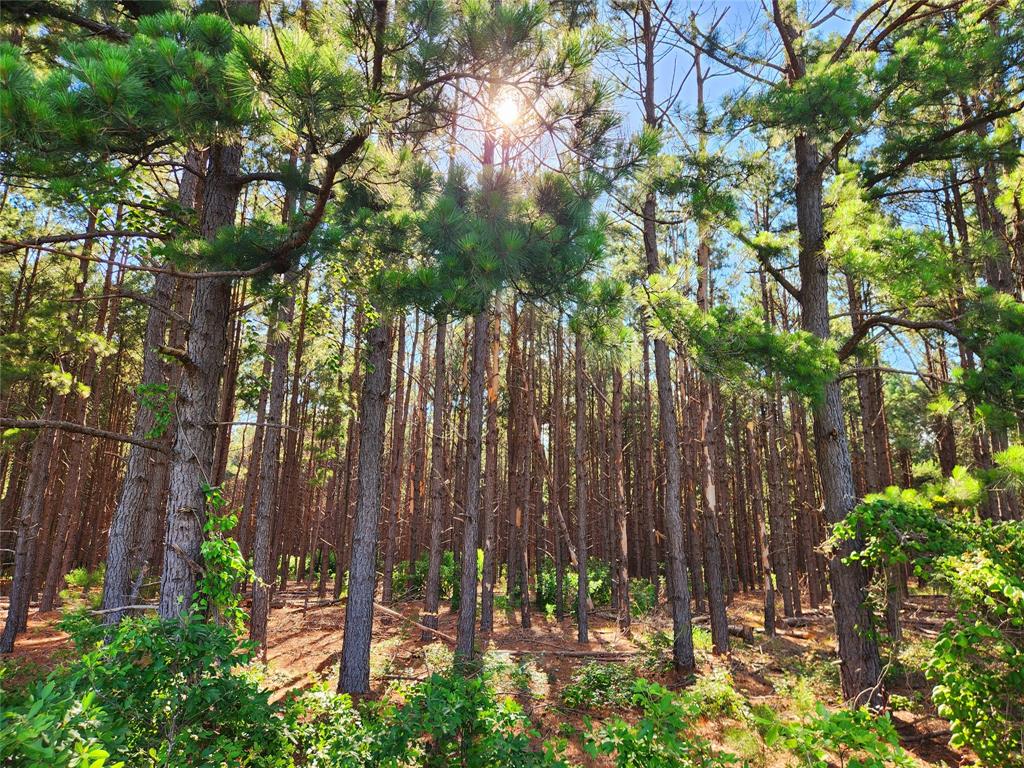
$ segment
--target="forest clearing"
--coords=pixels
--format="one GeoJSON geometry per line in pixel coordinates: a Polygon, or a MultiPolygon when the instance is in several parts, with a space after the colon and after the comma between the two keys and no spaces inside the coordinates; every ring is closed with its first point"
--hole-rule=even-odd
{"type": "Polygon", "coordinates": [[[434,768],[906,768],[917,766],[1024,768],[1024,0],[2,0],[0,21],[0,764],[30,768],[434,768]]]}

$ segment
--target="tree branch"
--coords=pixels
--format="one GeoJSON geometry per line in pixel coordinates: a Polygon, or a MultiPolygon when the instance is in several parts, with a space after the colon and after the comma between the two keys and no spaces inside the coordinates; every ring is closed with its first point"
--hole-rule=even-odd
{"type": "Polygon", "coordinates": [[[0,427],[22,429],[54,429],[81,434],[88,436],[117,441],[131,444],[161,453],[168,453],[169,449],[159,442],[94,428],[83,425],[61,420],[0,418],[0,427]]]}
{"type": "Polygon", "coordinates": [[[18,241],[6,239],[0,240],[4,244],[0,249],[0,254],[5,254],[19,250],[52,243],[62,243],[108,237],[118,237],[129,238],[136,237],[166,240],[167,236],[159,233],[148,231],[97,230],[92,232],[57,235],[40,236],[28,240],[18,241]]]}
{"type": "Polygon", "coordinates": [[[959,124],[919,141],[917,147],[908,152],[904,158],[891,168],[867,176],[863,179],[865,186],[869,189],[880,182],[893,178],[917,162],[930,159],[929,150],[934,145],[948,140],[977,127],[1005,117],[1009,117],[1024,109],[1024,101],[1020,101],[1003,109],[977,115],[959,124]]]}
{"type": "Polygon", "coordinates": [[[963,335],[952,322],[941,320],[929,320],[917,321],[889,315],[873,315],[856,326],[852,334],[842,345],[837,353],[838,359],[843,361],[853,354],[859,344],[871,329],[880,326],[889,328],[894,327],[900,327],[915,330],[939,330],[963,341],[963,335]]]}
{"type": "Polygon", "coordinates": [[[40,17],[47,16],[67,22],[100,36],[118,42],[128,42],[131,38],[130,34],[114,26],[89,19],[51,2],[38,2],[28,5],[29,15],[33,17],[40,17]]]}

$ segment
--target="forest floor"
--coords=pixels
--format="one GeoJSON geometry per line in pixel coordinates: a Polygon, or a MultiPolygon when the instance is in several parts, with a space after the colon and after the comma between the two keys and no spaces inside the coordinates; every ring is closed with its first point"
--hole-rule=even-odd
{"type": "MultiPolygon", "coordinates": [[[[695,642],[699,667],[696,682],[680,680],[670,669],[667,642],[672,622],[664,611],[634,620],[628,637],[619,631],[611,611],[598,609],[590,618],[590,643],[584,647],[577,644],[575,622],[533,613],[531,629],[522,629],[518,611],[495,611],[495,632],[477,637],[500,693],[514,696],[545,738],[568,737],[570,757],[591,768],[607,765],[583,754],[578,734],[587,719],[596,724],[609,717],[631,718],[629,711],[600,701],[605,692],[596,692],[597,703],[580,709],[567,706],[561,696],[588,664],[605,665],[591,672],[597,686],[622,686],[638,674],[672,689],[699,688],[709,704],[698,731],[716,745],[735,754],[753,768],[773,768],[798,764],[787,751],[767,746],[752,722],[759,708],[769,708],[784,719],[794,720],[813,712],[816,701],[835,708],[841,704],[831,616],[827,607],[805,612],[797,627],[781,627],[773,639],[760,633],[761,596],[756,592],[737,595],[729,607],[730,624],[755,628],[753,644],[734,637],[728,657],[711,655],[710,636],[696,616],[695,642]]],[[[345,602],[323,602],[301,585],[278,594],[269,627],[266,684],[275,699],[324,679],[334,685],[341,650],[345,602]]],[[[921,766],[959,765],[967,755],[948,747],[949,725],[935,714],[923,670],[928,647],[944,615],[940,597],[916,594],[908,601],[906,641],[898,657],[886,659],[886,678],[893,705],[892,718],[904,747],[921,766]]],[[[417,622],[421,602],[409,601],[392,605],[396,615],[376,611],[371,663],[373,697],[396,695],[395,688],[449,668],[452,657],[450,641],[443,637],[424,640],[417,622]]],[[[3,662],[8,668],[5,684],[13,687],[43,674],[72,655],[69,639],[55,627],[60,613],[33,613],[13,655],[3,662]]],[[[442,608],[438,630],[454,638],[456,614],[442,608]]]]}

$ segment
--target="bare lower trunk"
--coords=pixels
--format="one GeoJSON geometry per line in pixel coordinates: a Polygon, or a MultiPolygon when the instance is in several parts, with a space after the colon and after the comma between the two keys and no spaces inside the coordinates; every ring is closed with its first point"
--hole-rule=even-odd
{"type": "Polygon", "coordinates": [[[588,547],[587,531],[588,515],[588,482],[586,462],[585,431],[586,420],[585,415],[586,391],[584,380],[584,356],[581,335],[577,330],[575,344],[575,370],[576,416],[575,455],[577,510],[577,542],[578,576],[577,610],[578,624],[578,642],[584,644],[588,642],[588,576],[587,569],[588,547]]]}
{"type": "MultiPolygon", "coordinates": [[[[24,631],[26,627],[29,604],[33,588],[33,577],[38,534],[41,522],[49,468],[56,436],[53,430],[41,430],[34,442],[29,463],[29,473],[18,514],[17,523],[18,532],[15,547],[14,565],[7,618],[0,640],[0,653],[12,653],[16,635],[24,631]]],[[[54,418],[61,407],[63,397],[55,394],[51,400],[47,418],[54,418]]]]}
{"type": "MultiPolygon", "coordinates": [[[[829,565],[833,611],[839,648],[841,681],[844,696],[854,704],[880,705],[884,700],[878,647],[873,635],[871,617],[866,604],[868,579],[865,569],[857,564],[846,564],[842,561],[855,548],[855,542],[845,541],[832,555],[829,565]]],[[[800,235],[801,317],[803,329],[823,339],[829,338],[828,269],[823,252],[823,226],[822,185],[817,148],[807,136],[798,136],[795,141],[798,180],[796,190],[798,228],[800,235]]],[[[831,525],[841,522],[854,507],[855,497],[852,464],[846,434],[838,379],[825,384],[823,396],[813,405],[813,430],[823,494],[826,521],[831,525]]]]}
{"type": "Polygon", "coordinates": [[[775,625],[776,617],[774,585],[765,527],[765,518],[763,498],[762,463],[757,441],[754,434],[755,425],[753,419],[746,425],[747,455],[752,518],[756,544],[760,554],[760,562],[763,584],[763,624],[765,634],[770,637],[775,635],[775,625]]]}
{"type": "Polygon", "coordinates": [[[366,373],[361,391],[359,415],[359,434],[360,456],[358,472],[357,496],[352,544],[348,597],[338,691],[345,693],[363,693],[369,690],[369,664],[375,585],[378,526],[381,509],[382,475],[385,423],[390,377],[390,330],[384,322],[378,322],[366,335],[366,373]]]}
{"type": "Polygon", "coordinates": [[[483,518],[483,566],[482,575],[480,632],[489,632],[493,630],[494,588],[496,573],[496,528],[495,521],[497,501],[498,454],[498,400],[499,374],[499,342],[501,323],[500,297],[495,297],[493,318],[490,333],[490,345],[487,375],[487,412],[486,417],[487,431],[485,449],[485,477],[482,512],[483,518]]]}
{"type": "Polygon", "coordinates": [[[269,321],[268,335],[271,339],[272,370],[259,467],[259,494],[256,504],[254,534],[252,544],[253,578],[250,629],[250,639],[259,646],[265,658],[267,625],[270,607],[270,586],[274,580],[273,565],[271,558],[271,533],[278,494],[278,463],[288,366],[290,334],[286,331],[292,320],[295,301],[294,286],[287,286],[287,295],[269,321]]]}
{"type": "MultiPolygon", "coordinates": [[[[402,493],[401,483],[403,472],[403,462],[408,400],[405,384],[405,318],[401,317],[399,323],[396,342],[398,346],[396,362],[395,404],[392,413],[391,446],[388,475],[389,481],[385,494],[387,514],[384,554],[382,590],[382,604],[389,605],[393,602],[393,581],[397,544],[399,518],[398,511],[401,503],[402,493]]],[[[414,328],[412,353],[414,357],[416,329],[414,328]]]]}
{"type": "MultiPolygon", "coordinates": [[[[123,614],[116,608],[133,603],[139,580],[132,582],[133,574],[141,572],[150,555],[160,507],[167,485],[168,457],[133,444],[129,450],[121,492],[110,523],[102,605],[105,624],[116,624],[123,614]]],[[[172,275],[160,272],[155,275],[152,296],[154,303],[149,310],[144,336],[143,365],[141,384],[150,389],[170,382],[170,366],[158,352],[164,342],[176,281],[172,275]]],[[[178,192],[178,203],[185,209],[194,209],[200,186],[199,176],[187,170],[183,170],[178,192]]],[[[133,435],[145,438],[155,426],[155,410],[140,403],[136,412],[133,435]]],[[[202,156],[197,150],[188,150],[185,165],[199,168],[202,156]]],[[[169,425],[158,438],[168,449],[171,444],[171,429],[169,425]]]]}
{"type": "MultiPolygon", "coordinates": [[[[445,389],[446,365],[445,349],[447,328],[444,319],[437,319],[434,358],[434,382],[432,404],[431,462],[430,475],[430,529],[429,560],[422,623],[428,627],[437,629],[440,585],[440,571],[442,555],[442,528],[443,524],[445,479],[444,470],[444,439],[447,406],[445,389]]],[[[432,639],[430,633],[424,632],[424,639],[432,639]]]]}
{"type": "MultiPolygon", "coordinates": [[[[104,580],[102,606],[105,611],[104,620],[107,624],[117,623],[123,614],[118,608],[131,602],[133,569],[137,560],[132,550],[143,545],[138,534],[150,495],[155,493],[164,494],[161,479],[166,478],[166,458],[134,444],[129,450],[121,494],[113,514],[108,535],[107,564],[104,580]],[[158,471],[156,464],[164,467],[159,477],[152,476],[158,471]]],[[[150,309],[145,330],[142,384],[146,386],[158,386],[167,382],[169,374],[168,366],[157,351],[163,343],[167,316],[155,307],[150,309]]],[[[170,307],[175,277],[161,273],[156,276],[153,292],[154,303],[162,307],[170,307]]],[[[136,413],[133,436],[144,438],[154,427],[155,419],[153,410],[140,404],[136,413]]],[[[169,445],[170,434],[163,434],[160,439],[169,445]]]]}
{"type": "Polygon", "coordinates": [[[726,611],[721,556],[721,546],[718,523],[718,502],[717,491],[719,477],[716,476],[715,435],[720,427],[715,418],[711,388],[706,382],[701,382],[702,409],[701,428],[701,440],[704,470],[702,522],[705,562],[705,572],[713,647],[715,653],[723,654],[729,651],[728,621],[726,611]]]}
{"type": "Polygon", "coordinates": [[[615,558],[618,605],[617,617],[620,631],[627,632],[631,623],[629,581],[627,523],[623,458],[622,373],[616,365],[613,369],[612,424],[612,452],[614,503],[614,524],[615,558]]]}
{"type": "Polygon", "coordinates": [[[469,407],[466,436],[466,483],[463,526],[462,565],[459,614],[457,632],[456,659],[464,663],[473,659],[476,622],[477,593],[478,589],[477,566],[478,522],[480,502],[481,441],[483,424],[484,369],[488,346],[488,311],[485,307],[474,317],[473,338],[469,386],[469,407]]]}

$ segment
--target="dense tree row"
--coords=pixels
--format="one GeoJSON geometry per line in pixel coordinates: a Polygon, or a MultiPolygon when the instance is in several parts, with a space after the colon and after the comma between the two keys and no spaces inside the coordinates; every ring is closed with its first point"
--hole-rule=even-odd
{"type": "MultiPolygon", "coordinates": [[[[852,557],[857,537],[832,541],[831,532],[867,494],[975,468],[991,480],[979,513],[990,520],[1021,520],[1021,498],[999,469],[1011,461],[1024,407],[1024,214],[1021,207],[1021,12],[1019,2],[772,4],[768,18],[641,4],[418,3],[236,3],[188,8],[116,2],[6,3],[0,14],[0,162],[2,230],[0,524],[8,612],[0,650],[10,651],[33,603],[51,611],[70,569],[105,567],[102,611],[110,624],[156,600],[160,617],[174,619],[200,605],[216,617],[211,543],[225,527],[251,567],[226,586],[251,596],[250,638],[264,646],[275,593],[301,585],[312,599],[346,599],[340,689],[367,691],[374,604],[419,599],[428,634],[448,597],[458,614],[458,657],[468,662],[503,598],[527,627],[536,611],[576,617],[580,642],[588,641],[589,575],[608,572],[619,626],[628,631],[633,606],[664,599],[673,618],[675,667],[693,672],[692,615],[708,613],[716,652],[730,649],[729,603],[740,592],[762,591],[766,634],[782,619],[831,604],[846,698],[881,705],[881,665],[868,594],[871,570],[852,557]],[[731,83],[723,99],[707,94],[720,76],[731,83]]],[[[897,636],[905,568],[887,592],[887,632],[897,636]]]]}

